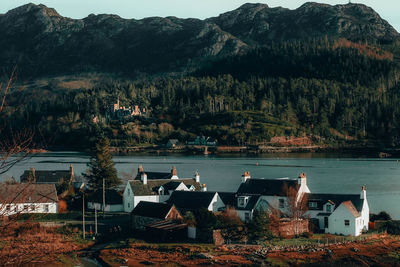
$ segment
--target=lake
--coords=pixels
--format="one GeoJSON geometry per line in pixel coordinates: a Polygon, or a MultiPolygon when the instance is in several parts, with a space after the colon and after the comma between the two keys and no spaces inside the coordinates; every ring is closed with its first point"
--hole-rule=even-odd
{"type": "MultiPolygon", "coordinates": [[[[189,156],[183,155],[169,155],[165,156],[147,155],[113,156],[120,177],[126,179],[136,174],[138,166],[142,164],[145,171],[154,171],[169,172],[172,166],[176,166],[180,178],[192,178],[197,170],[201,178],[201,183],[205,183],[209,191],[236,191],[241,181],[241,174],[249,170],[252,178],[280,178],[284,177],[295,178],[302,172],[306,172],[308,185],[312,193],[345,193],[358,194],[362,186],[366,186],[371,212],[376,213],[383,210],[387,211],[396,219],[400,219],[400,159],[357,158],[352,155],[317,153],[298,153],[296,154],[266,154],[261,157],[198,155],[189,156]]],[[[52,152],[37,155],[14,166],[8,173],[4,174],[2,178],[13,176],[17,178],[26,170],[32,167],[39,170],[68,169],[71,162],[74,166],[75,175],[79,175],[87,169],[86,165],[90,158],[87,154],[75,152],[52,152]]]]}

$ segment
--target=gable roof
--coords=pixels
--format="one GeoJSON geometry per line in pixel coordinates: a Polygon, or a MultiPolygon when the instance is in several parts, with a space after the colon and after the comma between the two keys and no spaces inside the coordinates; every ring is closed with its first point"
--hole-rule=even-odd
{"type": "MultiPolygon", "coordinates": [[[[115,205],[116,204],[123,204],[123,199],[122,195],[117,192],[116,190],[112,189],[106,189],[105,192],[105,199],[106,205],[109,204],[115,205]]],[[[89,199],[90,202],[99,203],[103,203],[103,194],[102,190],[98,190],[93,193],[93,194],[89,199]]]]}
{"type": "Polygon", "coordinates": [[[49,183],[58,184],[62,179],[66,180],[70,180],[73,176],[70,170],[33,170],[35,171],[29,170],[25,170],[23,174],[19,177],[21,182],[26,182],[30,180],[35,183],[49,183]]]}
{"type": "Polygon", "coordinates": [[[167,203],[174,204],[178,209],[189,210],[196,210],[202,208],[208,208],[212,201],[214,197],[217,193],[215,192],[205,192],[185,191],[174,191],[171,195],[171,196],[167,201],[167,203]]]}
{"type": "Polygon", "coordinates": [[[360,217],[360,213],[357,210],[353,204],[349,199],[348,201],[342,202],[342,205],[348,209],[349,211],[355,218],[360,217]]]}
{"type": "Polygon", "coordinates": [[[237,202],[236,197],[236,193],[232,192],[218,192],[218,194],[223,202],[227,206],[235,207],[237,202]]]}
{"type": "Polygon", "coordinates": [[[132,211],[131,213],[132,215],[148,217],[152,218],[165,219],[171,210],[174,206],[173,204],[163,203],[150,202],[144,201],[140,201],[132,211]]]}
{"type": "Polygon", "coordinates": [[[58,202],[57,192],[54,184],[14,184],[10,185],[4,184],[0,184],[0,203],[7,203],[11,204],[24,203],[51,203],[58,202]]]}
{"type": "Polygon", "coordinates": [[[250,178],[240,185],[237,192],[238,195],[254,195],[277,196],[287,196],[287,192],[284,192],[284,187],[288,188],[290,187],[295,188],[297,191],[299,187],[297,180],[291,179],[260,179],[250,178]]]}
{"type": "Polygon", "coordinates": [[[183,182],[181,181],[170,181],[165,184],[161,186],[163,186],[165,190],[174,190],[179,187],[179,185],[183,182]]]}
{"type": "MultiPolygon", "coordinates": [[[[158,190],[162,185],[165,189],[164,185],[169,188],[173,188],[176,185],[175,189],[182,181],[189,189],[190,185],[194,186],[196,191],[199,191],[201,189],[201,185],[194,180],[195,179],[180,179],[168,180],[164,179],[158,180],[148,180],[146,186],[142,181],[138,180],[130,180],[129,182],[133,192],[134,196],[159,195],[158,194],[158,190]]],[[[175,190],[173,189],[169,189],[166,191],[171,190],[175,190]]]]}
{"type": "Polygon", "coordinates": [[[360,199],[360,194],[318,194],[308,193],[305,195],[307,198],[308,202],[316,202],[318,207],[314,208],[310,208],[309,206],[309,210],[323,210],[323,205],[329,202],[330,203],[335,205],[335,210],[342,203],[346,201],[351,201],[354,206],[358,212],[361,212],[363,205],[364,200],[360,199]]]}

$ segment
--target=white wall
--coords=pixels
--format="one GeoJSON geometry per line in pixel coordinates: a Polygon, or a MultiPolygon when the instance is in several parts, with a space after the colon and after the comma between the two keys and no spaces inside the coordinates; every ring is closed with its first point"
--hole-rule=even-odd
{"type": "Polygon", "coordinates": [[[149,196],[134,196],[134,201],[133,205],[134,205],[132,209],[141,201],[155,202],[158,203],[159,201],[159,195],[151,195],[149,196]]]}
{"type": "Polygon", "coordinates": [[[363,230],[367,231],[369,228],[369,207],[368,203],[367,198],[365,198],[363,203],[363,207],[361,212],[362,228],[363,230]]]}
{"type": "Polygon", "coordinates": [[[328,228],[326,228],[326,233],[337,234],[339,234],[357,236],[361,233],[362,225],[358,224],[359,220],[355,220],[358,218],[355,218],[351,212],[342,204],[329,216],[328,223],[328,228]],[[347,227],[345,224],[345,220],[349,220],[349,224],[347,227]]]}
{"type": "MultiPolygon", "coordinates": [[[[120,212],[124,211],[124,205],[122,204],[113,204],[115,205],[106,204],[105,209],[105,211],[110,212],[120,212]]],[[[100,203],[88,202],[87,207],[88,205],[88,209],[94,209],[96,205],[96,207],[98,211],[102,211],[102,203],[100,203]]]]}
{"type": "Polygon", "coordinates": [[[4,205],[0,204],[0,215],[5,216],[13,215],[18,213],[22,214],[23,213],[58,213],[58,203],[52,202],[48,202],[50,203],[37,203],[15,204],[8,204],[4,205]],[[48,210],[47,212],[45,208],[46,204],[48,206],[48,210]],[[9,209],[7,209],[7,205],[9,205],[9,209]],[[24,208],[26,205],[27,209],[24,208]],[[34,207],[34,209],[31,208],[34,207]]]}
{"type": "Polygon", "coordinates": [[[188,238],[192,239],[196,239],[196,227],[188,226],[188,238]]]}
{"type": "Polygon", "coordinates": [[[132,189],[130,185],[129,181],[128,181],[123,193],[123,210],[126,212],[130,212],[133,210],[134,206],[134,202],[132,189]]]}
{"type": "Polygon", "coordinates": [[[208,205],[208,210],[214,212],[216,212],[222,209],[223,208],[225,208],[225,205],[222,200],[219,196],[218,193],[215,193],[215,194],[209,206],[208,205]]]}

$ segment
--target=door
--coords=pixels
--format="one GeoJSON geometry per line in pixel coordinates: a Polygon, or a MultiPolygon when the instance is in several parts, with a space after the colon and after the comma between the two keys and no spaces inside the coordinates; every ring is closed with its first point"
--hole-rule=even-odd
{"type": "Polygon", "coordinates": [[[324,217],[324,228],[328,228],[328,217],[324,217]]]}

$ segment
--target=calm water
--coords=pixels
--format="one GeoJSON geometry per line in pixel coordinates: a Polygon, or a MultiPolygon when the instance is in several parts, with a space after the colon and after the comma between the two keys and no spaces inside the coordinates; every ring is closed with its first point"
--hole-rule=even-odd
{"type": "MultiPolygon", "coordinates": [[[[305,154],[272,154],[261,157],[231,157],[209,156],[182,156],[178,155],[158,156],[139,155],[131,156],[115,156],[114,160],[120,177],[125,178],[135,175],[139,164],[143,164],[144,170],[169,172],[172,166],[176,166],[180,178],[193,177],[195,172],[199,171],[201,178],[201,183],[205,183],[209,191],[236,191],[241,181],[241,174],[245,171],[250,171],[252,178],[278,178],[283,177],[296,178],[300,172],[305,172],[307,176],[307,182],[311,191],[315,193],[348,193],[359,194],[362,185],[366,185],[370,209],[375,213],[384,210],[390,213],[393,218],[400,219],[400,159],[359,158],[345,157],[332,154],[305,154]]],[[[15,166],[1,178],[13,176],[17,178],[26,170],[32,167],[39,170],[68,169],[71,162],[74,166],[75,174],[78,175],[86,170],[89,158],[86,154],[71,152],[47,153],[36,156],[15,166]]]]}

